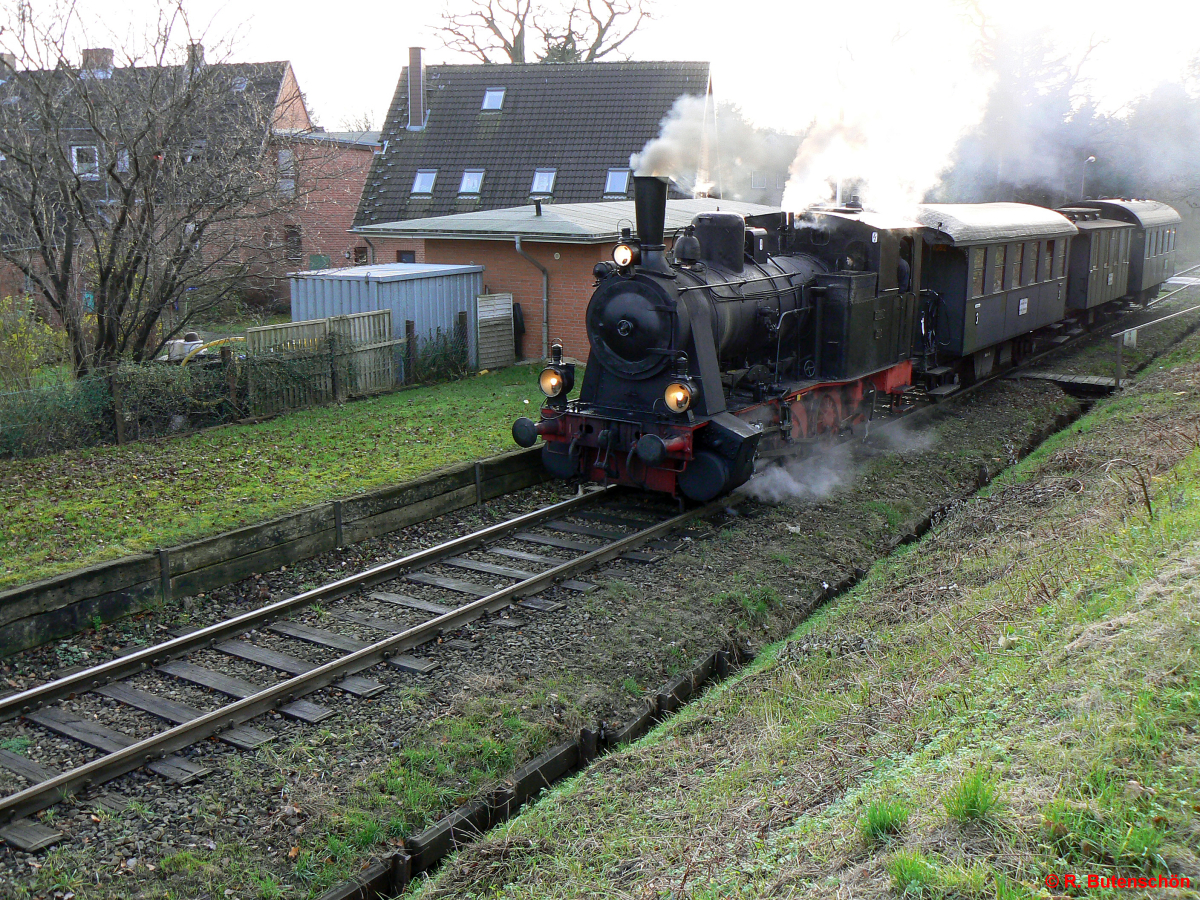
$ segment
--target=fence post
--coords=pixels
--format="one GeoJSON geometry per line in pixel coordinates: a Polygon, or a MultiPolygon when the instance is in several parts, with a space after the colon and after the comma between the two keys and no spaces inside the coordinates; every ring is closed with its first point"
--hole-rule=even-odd
{"type": "Polygon", "coordinates": [[[1123,376],[1123,354],[1124,334],[1123,332],[1115,336],[1116,346],[1115,371],[1115,388],[1120,389],[1123,376]]]}
{"type": "Polygon", "coordinates": [[[470,368],[471,361],[469,357],[468,332],[468,313],[465,311],[460,311],[457,315],[455,322],[455,332],[454,336],[456,345],[461,348],[461,355],[464,372],[470,368]]]}
{"type": "Polygon", "coordinates": [[[415,325],[415,321],[409,320],[405,320],[405,368],[404,377],[405,383],[412,384],[415,380],[416,342],[415,325]]]}
{"type": "Polygon", "coordinates": [[[126,443],[124,411],[119,385],[118,372],[119,365],[117,361],[108,362],[110,394],[111,392],[116,437],[118,446],[126,443]]]}
{"type": "Polygon", "coordinates": [[[220,355],[222,366],[225,372],[229,401],[235,411],[238,407],[237,400],[237,373],[233,363],[233,355],[231,347],[227,344],[220,347],[220,355]]]}

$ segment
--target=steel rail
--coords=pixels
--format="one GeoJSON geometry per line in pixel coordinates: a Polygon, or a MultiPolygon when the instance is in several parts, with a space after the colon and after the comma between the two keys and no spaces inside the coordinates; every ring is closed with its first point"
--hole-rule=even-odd
{"type": "MultiPolygon", "coordinates": [[[[432,640],[441,631],[456,629],[485,614],[502,609],[521,597],[539,592],[556,581],[608,561],[691,520],[740,502],[743,497],[724,497],[597,548],[588,553],[387,638],[177,726],[0,799],[0,823],[27,816],[56,803],[80,789],[110,780],[197,742],[328,685],[342,677],[376,665],[394,655],[432,640]]],[[[561,504],[550,509],[561,510],[561,504]]]]}
{"type": "Polygon", "coordinates": [[[54,702],[148,669],[197,649],[209,647],[216,643],[270,623],[283,616],[314,603],[337,599],[358,590],[393,579],[401,573],[474,548],[511,532],[563,514],[575,508],[593,503],[614,488],[608,487],[586,492],[578,496],[405,556],[176,638],[148,647],[44,684],[0,698],[0,723],[54,702]]]}

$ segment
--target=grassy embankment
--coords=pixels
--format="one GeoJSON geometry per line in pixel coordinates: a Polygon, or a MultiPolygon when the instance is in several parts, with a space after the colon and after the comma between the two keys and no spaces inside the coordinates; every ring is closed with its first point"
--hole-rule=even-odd
{"type": "Polygon", "coordinates": [[[280,515],[300,508],[406,480],[445,465],[515,449],[510,432],[512,419],[536,410],[542,398],[536,384],[537,370],[519,366],[461,381],[419,388],[346,404],[294,412],[260,424],[223,426],[175,439],[80,450],[34,459],[0,460],[0,504],[6,511],[0,538],[0,586],[23,583],[78,567],[161,546],[168,546],[280,515]]]}
{"type": "MultiPolygon", "coordinates": [[[[1195,896],[1200,876],[1200,366],[1194,338],[1189,354],[1178,352],[1133,391],[1100,407],[1040,449],[919,542],[877,565],[865,581],[762,655],[744,676],[715,690],[641,742],[606,759],[450,862],[420,896],[561,897],[909,896],[1010,898],[1083,893],[1046,884],[1051,877],[1186,875],[1193,891],[1140,891],[1149,896],[1195,896]]],[[[1139,891],[1097,889],[1087,896],[1139,896],[1139,891]]]]}

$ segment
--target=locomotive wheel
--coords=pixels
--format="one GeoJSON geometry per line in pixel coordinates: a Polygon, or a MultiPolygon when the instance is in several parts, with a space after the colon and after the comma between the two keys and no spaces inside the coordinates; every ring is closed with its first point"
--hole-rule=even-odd
{"type": "Polygon", "coordinates": [[[832,441],[838,434],[842,417],[839,403],[836,398],[827,393],[822,395],[817,403],[815,414],[811,420],[813,429],[812,436],[822,440],[832,441]]]}

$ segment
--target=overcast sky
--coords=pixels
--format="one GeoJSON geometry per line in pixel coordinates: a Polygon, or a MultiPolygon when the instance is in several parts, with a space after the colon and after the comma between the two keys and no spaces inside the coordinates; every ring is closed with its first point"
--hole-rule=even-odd
{"type": "MultiPolygon", "coordinates": [[[[949,88],[958,103],[976,103],[985,85],[972,82],[965,51],[974,33],[959,4],[948,0],[859,0],[853,3],[759,0],[753,3],[700,0],[657,0],[657,15],[627,47],[634,59],[691,59],[711,61],[717,95],[736,102],[758,123],[798,129],[815,116],[845,111],[854,118],[871,117],[886,96],[890,103],[906,103],[906,95],[949,88]],[[930,79],[921,84],[904,83],[903,73],[930,79]]],[[[442,0],[359,0],[340,9],[337,3],[306,3],[293,0],[190,0],[193,27],[207,31],[210,45],[232,35],[231,59],[249,61],[290,59],[318,123],[331,130],[366,111],[379,127],[411,45],[425,46],[427,62],[464,62],[443,49],[434,30],[442,0]]],[[[980,0],[988,15],[1009,28],[1046,28],[1066,52],[1077,52],[1094,36],[1104,40],[1087,69],[1094,92],[1112,108],[1162,81],[1178,79],[1190,57],[1200,53],[1200,5],[1193,0],[1162,0],[1141,4],[1127,0],[980,0]]],[[[77,7],[87,26],[90,45],[119,44],[130,29],[142,29],[154,16],[155,0],[83,0],[77,7]]],[[[950,112],[956,120],[970,118],[959,108],[950,112]]]]}

